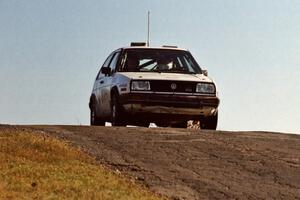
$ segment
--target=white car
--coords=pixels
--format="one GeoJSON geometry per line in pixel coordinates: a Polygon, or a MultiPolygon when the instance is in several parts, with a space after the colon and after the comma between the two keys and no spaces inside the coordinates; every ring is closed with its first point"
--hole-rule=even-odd
{"type": "Polygon", "coordinates": [[[130,47],[121,48],[111,53],[102,66],[95,80],[89,104],[91,125],[104,125],[106,121],[110,121],[113,126],[122,126],[129,125],[148,126],[151,121],[159,126],[186,127],[188,120],[195,120],[200,121],[200,125],[202,129],[216,129],[218,120],[218,112],[219,100],[215,83],[207,75],[207,71],[201,69],[189,51],[171,46],[165,46],[157,48],[144,46],[144,43],[132,43],[130,47]]]}

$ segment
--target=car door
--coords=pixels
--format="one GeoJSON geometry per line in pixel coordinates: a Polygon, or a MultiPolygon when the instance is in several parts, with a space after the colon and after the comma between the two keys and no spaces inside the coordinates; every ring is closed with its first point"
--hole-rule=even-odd
{"type": "Polygon", "coordinates": [[[107,59],[106,59],[104,63],[100,69],[98,74],[96,78],[96,80],[94,86],[94,93],[96,97],[96,115],[99,117],[105,117],[105,110],[103,109],[104,107],[103,96],[102,98],[101,92],[102,88],[106,85],[104,85],[105,81],[105,74],[102,73],[101,70],[102,67],[108,67],[113,57],[114,53],[111,53],[107,59]]]}
{"type": "Polygon", "coordinates": [[[113,80],[113,79],[115,75],[115,71],[118,61],[120,53],[120,51],[116,51],[115,53],[114,51],[113,57],[110,63],[109,64],[109,68],[111,69],[111,73],[102,78],[103,82],[101,89],[101,94],[103,110],[105,116],[109,116],[111,113],[111,91],[112,86],[114,85],[113,80]]]}

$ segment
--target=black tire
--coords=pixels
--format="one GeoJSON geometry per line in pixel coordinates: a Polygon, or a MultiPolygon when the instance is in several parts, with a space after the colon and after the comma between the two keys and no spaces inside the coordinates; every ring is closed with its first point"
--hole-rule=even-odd
{"type": "Polygon", "coordinates": [[[155,122],[155,124],[159,127],[168,127],[171,125],[169,123],[165,122],[155,122]]]}
{"type": "Polygon", "coordinates": [[[92,102],[90,110],[90,125],[93,126],[103,126],[105,125],[105,121],[98,117],[97,116],[95,110],[95,106],[96,106],[94,102],[92,102]]]}
{"type": "Polygon", "coordinates": [[[124,115],[118,100],[118,95],[114,93],[111,97],[111,122],[112,126],[125,126],[126,124],[124,117],[124,115]]]}
{"type": "Polygon", "coordinates": [[[216,130],[218,121],[218,111],[215,115],[207,117],[201,120],[200,119],[200,123],[201,129],[214,130],[216,130]]]}
{"type": "Polygon", "coordinates": [[[151,123],[147,122],[135,122],[137,123],[133,123],[133,125],[141,127],[149,127],[149,124],[151,123]]]}
{"type": "Polygon", "coordinates": [[[171,127],[176,128],[187,128],[187,122],[185,121],[183,122],[179,122],[172,124],[171,123],[171,127]]]}

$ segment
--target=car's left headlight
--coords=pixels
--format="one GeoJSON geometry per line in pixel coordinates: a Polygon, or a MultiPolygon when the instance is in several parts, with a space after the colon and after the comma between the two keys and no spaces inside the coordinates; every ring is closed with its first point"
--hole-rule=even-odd
{"type": "Polygon", "coordinates": [[[216,90],[215,85],[212,83],[198,83],[196,86],[196,92],[199,93],[214,94],[215,94],[216,90]]]}
{"type": "Polygon", "coordinates": [[[132,81],[131,84],[131,90],[140,90],[138,91],[143,90],[150,90],[150,82],[148,81],[132,81]]]}

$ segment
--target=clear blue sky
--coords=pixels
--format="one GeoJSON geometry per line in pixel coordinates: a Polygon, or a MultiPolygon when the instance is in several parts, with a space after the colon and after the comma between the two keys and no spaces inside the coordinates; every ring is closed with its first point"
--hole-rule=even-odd
{"type": "Polygon", "coordinates": [[[89,124],[88,102],[93,82],[99,67],[110,52],[122,46],[126,46],[132,41],[145,41],[147,11],[151,10],[151,46],[159,46],[164,44],[177,45],[190,50],[201,66],[207,69],[218,85],[221,99],[219,125],[220,130],[258,130],[291,132],[300,133],[300,4],[299,0],[253,0],[249,1],[231,0],[193,0],[188,1],[176,0],[118,0],[88,0],[84,1],[66,0],[29,0],[25,1],[9,0],[0,0],[0,123],[23,124],[89,124]]]}

